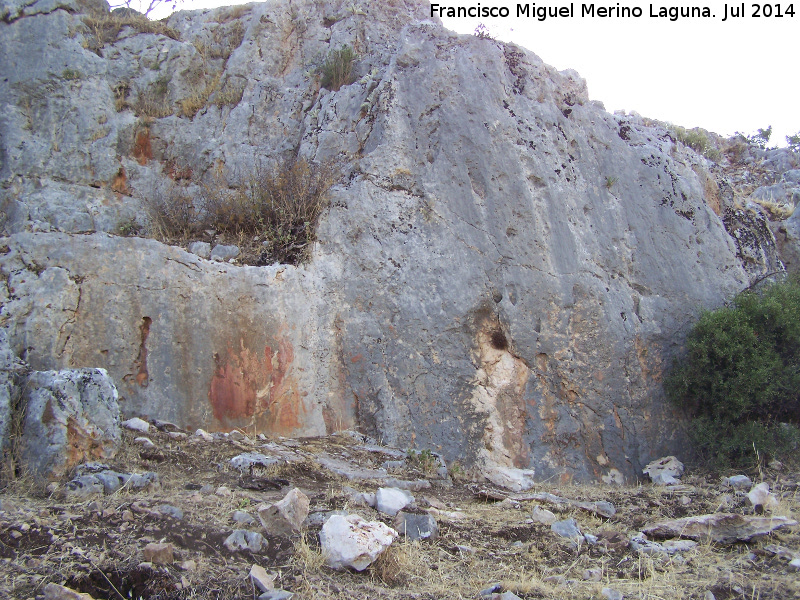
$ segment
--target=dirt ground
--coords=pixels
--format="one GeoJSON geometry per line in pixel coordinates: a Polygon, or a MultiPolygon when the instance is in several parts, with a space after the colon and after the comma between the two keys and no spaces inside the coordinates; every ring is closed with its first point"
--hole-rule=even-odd
{"type": "MultiPolygon", "coordinates": [[[[510,493],[467,481],[462,470],[450,467],[451,478],[438,480],[425,460],[405,460],[391,476],[408,481],[430,480],[430,488],[413,491],[418,512],[429,511],[438,519],[439,538],[412,542],[400,538],[365,572],[333,571],[325,565],[319,546],[319,525],[307,527],[303,535],[293,539],[269,538],[267,548],[258,553],[229,551],[222,543],[236,529],[262,530],[259,522],[246,528],[231,519],[236,509],[257,516],[256,506],[280,500],[294,486],[310,497],[311,512],[345,510],[393,526],[393,519],[365,505],[355,505],[347,487],[374,492],[383,482],[373,479],[350,479],[322,465],[332,459],[371,470],[396,457],[349,435],[278,441],[263,449],[264,440],[246,438],[206,441],[191,435],[185,438],[152,428],[147,435],[156,445],[146,450],[133,439],[143,434],[125,431],[122,447],[110,467],[120,472],[157,472],[161,487],[134,492],[124,488],[110,495],[66,501],[63,482],[47,491],[17,479],[0,492],[0,598],[40,599],[47,583],[57,583],[100,599],[251,599],[259,596],[247,574],[254,563],[277,575],[275,586],[294,593],[296,599],[372,598],[433,600],[471,598],[495,584],[525,599],[603,599],[603,589],[619,592],[627,599],[704,599],[769,599],[800,598],[800,572],[790,565],[791,556],[800,557],[800,526],[788,527],[747,543],[723,545],[701,540],[693,550],[671,554],[641,555],[627,543],[634,534],[653,521],[724,511],[752,516],[754,510],[744,494],[721,486],[719,474],[686,473],[679,486],[539,485],[533,490],[575,500],[612,502],[617,513],[606,519],[575,507],[566,509],[539,501],[513,500],[510,493]],[[558,519],[574,518],[583,532],[597,536],[598,542],[577,544],[554,533],[549,526],[532,517],[536,506],[556,512],[558,519]],[[230,458],[251,450],[274,456],[276,447],[292,454],[292,460],[242,473],[230,465],[230,458]],[[176,550],[171,564],[146,563],[142,551],[149,542],[171,542],[176,550]],[[179,520],[158,510],[165,503],[184,511],[179,520]],[[775,555],[775,545],[789,551],[775,555]]],[[[780,502],[771,514],[800,518],[799,472],[767,470],[747,473],[754,481],[767,481],[780,502]]]]}

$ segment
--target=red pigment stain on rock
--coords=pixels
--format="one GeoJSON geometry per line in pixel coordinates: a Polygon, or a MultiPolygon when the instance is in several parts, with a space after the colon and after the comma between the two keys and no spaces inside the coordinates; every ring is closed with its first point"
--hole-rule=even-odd
{"type": "Polygon", "coordinates": [[[361,361],[363,357],[362,354],[358,354],[356,355],[351,357],[351,360],[350,358],[351,363],[355,363],[361,361]]]}
{"type": "Polygon", "coordinates": [[[231,344],[224,355],[215,354],[215,373],[210,383],[209,398],[215,419],[225,428],[253,425],[260,432],[288,434],[301,427],[301,415],[306,411],[290,368],[294,359],[293,347],[287,339],[279,339],[277,350],[266,345],[262,353],[255,353],[240,340],[237,350],[231,344]]]}

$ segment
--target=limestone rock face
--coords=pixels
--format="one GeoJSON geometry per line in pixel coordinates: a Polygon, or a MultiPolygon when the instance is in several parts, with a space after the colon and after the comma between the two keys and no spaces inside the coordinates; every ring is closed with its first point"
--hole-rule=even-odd
{"type": "Polygon", "coordinates": [[[118,396],[115,386],[103,369],[72,370],[35,372],[27,378],[25,398],[26,411],[22,440],[21,456],[24,463],[37,476],[48,479],[56,479],[65,475],[69,469],[88,460],[106,460],[114,457],[120,436],[118,396]]]}
{"type": "Polygon", "coordinates": [[[521,474],[526,478],[635,478],[653,458],[683,451],[682,425],[663,397],[661,376],[699,309],[719,305],[772,265],[773,256],[756,242],[746,260],[710,197],[703,160],[675,143],[667,130],[640,118],[611,115],[589,100],[585,83],[573,71],[558,72],[521,47],[445,31],[424,0],[390,2],[300,0],[174,14],[165,33],[142,33],[129,26],[100,46],[81,9],[21,3],[0,26],[0,109],[0,197],[7,236],[0,244],[2,321],[12,348],[36,370],[103,366],[118,384],[126,415],[166,419],[185,427],[215,430],[243,427],[283,435],[317,435],[354,426],[394,446],[426,448],[486,472],[521,474]],[[340,159],[348,176],[334,188],[307,266],[244,267],[210,261],[152,240],[107,235],[129,222],[144,223],[141,198],[179,179],[194,194],[221,172],[233,185],[242,170],[295,149],[309,160],[340,159]],[[354,82],[335,92],[320,87],[314,61],[346,43],[357,51],[354,82]],[[201,86],[208,100],[192,114],[187,102],[201,86]],[[242,99],[234,103],[224,86],[240,86],[242,99]],[[220,75],[218,80],[197,80],[199,73],[220,75]]]}

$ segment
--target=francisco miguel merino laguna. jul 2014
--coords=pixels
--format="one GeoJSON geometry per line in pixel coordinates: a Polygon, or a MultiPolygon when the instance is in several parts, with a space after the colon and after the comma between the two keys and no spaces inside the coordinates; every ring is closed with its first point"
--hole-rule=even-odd
{"type": "MultiPolygon", "coordinates": [[[[651,4],[647,13],[639,6],[621,6],[619,2],[612,6],[581,3],[579,14],[575,12],[575,3],[561,6],[538,6],[534,3],[515,5],[515,18],[533,18],[539,21],[544,21],[549,18],[573,18],[578,14],[583,18],[640,18],[646,15],[651,18],[666,18],[673,22],[681,18],[716,18],[708,6],[658,6],[651,4]]],[[[469,6],[449,6],[431,3],[431,17],[471,17],[486,18],[493,17],[506,18],[511,16],[512,12],[507,6],[484,6],[480,4],[469,6]]],[[[753,17],[795,17],[793,4],[781,5],[770,5],[752,4],[753,17]],[[767,15],[766,7],[770,9],[767,15]]],[[[729,17],[733,18],[745,16],[745,6],[724,4],[724,15],[721,21],[726,21],[729,17]]]]}

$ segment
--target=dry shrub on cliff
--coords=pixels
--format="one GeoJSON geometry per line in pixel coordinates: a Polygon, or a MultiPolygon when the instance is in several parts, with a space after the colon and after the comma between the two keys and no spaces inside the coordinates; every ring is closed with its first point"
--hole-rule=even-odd
{"type": "Polygon", "coordinates": [[[115,42],[124,28],[129,27],[140,33],[159,34],[175,40],[181,39],[179,33],[162,22],[158,21],[152,21],[143,15],[131,11],[127,13],[110,13],[94,16],[88,16],[82,20],[87,27],[89,35],[84,39],[83,46],[98,54],[106,44],[115,42]]]}
{"type": "Polygon", "coordinates": [[[148,217],[148,234],[152,237],[161,241],[171,241],[178,240],[185,241],[202,226],[201,216],[194,200],[186,188],[169,179],[153,184],[142,196],[142,201],[148,217]]]}
{"type": "Polygon", "coordinates": [[[327,191],[340,179],[340,170],[332,163],[310,163],[306,159],[292,156],[269,167],[257,166],[244,175],[242,187],[230,188],[220,178],[204,189],[202,204],[207,226],[229,235],[240,236],[245,234],[263,241],[257,262],[261,264],[280,263],[298,264],[305,258],[308,245],[316,239],[316,225],[327,204],[327,191]]]}
{"type": "Polygon", "coordinates": [[[165,242],[184,243],[201,231],[213,229],[220,243],[234,243],[240,246],[246,262],[260,265],[277,263],[298,264],[306,258],[309,245],[316,239],[316,227],[320,217],[328,205],[327,192],[341,177],[341,171],[335,162],[315,163],[292,156],[267,167],[257,166],[240,175],[238,185],[231,185],[220,171],[193,195],[188,186],[168,178],[152,184],[139,193],[148,216],[150,236],[165,242]]]}

